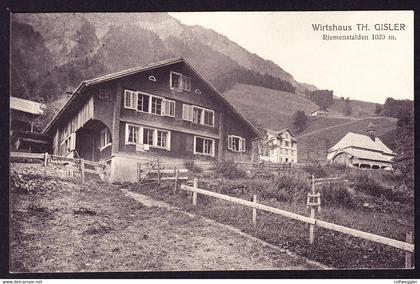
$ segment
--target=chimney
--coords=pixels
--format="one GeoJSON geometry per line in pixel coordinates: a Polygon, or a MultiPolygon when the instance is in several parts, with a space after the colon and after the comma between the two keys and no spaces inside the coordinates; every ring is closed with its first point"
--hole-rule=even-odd
{"type": "Polygon", "coordinates": [[[367,131],[368,133],[370,138],[374,141],[375,141],[375,127],[371,121],[368,126],[367,131]]]}

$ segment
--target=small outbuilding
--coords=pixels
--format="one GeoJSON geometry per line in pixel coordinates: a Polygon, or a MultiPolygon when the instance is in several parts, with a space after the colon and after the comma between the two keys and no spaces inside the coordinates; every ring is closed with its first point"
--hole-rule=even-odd
{"type": "Polygon", "coordinates": [[[345,135],[338,143],[328,150],[327,159],[330,163],[343,164],[349,167],[365,168],[370,169],[392,169],[393,158],[397,155],[393,151],[386,146],[378,137],[375,137],[375,127],[371,122],[367,129],[368,135],[363,135],[350,132],[345,135]]]}
{"type": "Polygon", "coordinates": [[[328,116],[329,111],[328,110],[327,108],[320,108],[311,112],[311,116],[319,117],[323,117],[328,116]]]}

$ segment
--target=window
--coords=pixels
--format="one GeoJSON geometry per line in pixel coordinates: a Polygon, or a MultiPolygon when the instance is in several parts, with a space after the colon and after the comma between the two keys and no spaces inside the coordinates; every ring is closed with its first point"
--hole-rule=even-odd
{"type": "Polygon", "coordinates": [[[191,78],[180,73],[170,71],[170,87],[171,89],[182,90],[190,91],[191,89],[191,78]]]}
{"type": "Polygon", "coordinates": [[[175,117],[175,101],[167,100],[165,100],[165,109],[164,114],[167,116],[175,117]]]}
{"type": "Polygon", "coordinates": [[[127,138],[127,142],[136,144],[137,143],[139,139],[138,140],[139,131],[139,127],[128,125],[128,132],[126,136],[127,138]]]}
{"type": "Polygon", "coordinates": [[[214,119],[215,115],[213,110],[207,109],[201,107],[183,104],[183,120],[185,120],[200,124],[214,127],[214,119]]]}
{"type": "Polygon", "coordinates": [[[124,107],[130,109],[137,109],[137,102],[136,104],[137,97],[137,93],[133,91],[127,90],[125,90],[124,93],[124,107]]]}
{"type": "Polygon", "coordinates": [[[153,147],[153,135],[154,129],[144,128],[143,131],[143,144],[152,145],[153,147]]]}
{"type": "Polygon", "coordinates": [[[153,147],[160,148],[164,148],[170,151],[170,131],[168,131],[140,126],[127,124],[126,127],[126,144],[148,145],[153,147]]]}
{"type": "Polygon", "coordinates": [[[214,140],[201,137],[194,136],[194,154],[199,154],[211,156],[214,156],[214,140]]]}
{"type": "Polygon", "coordinates": [[[161,115],[162,113],[162,103],[163,99],[155,97],[152,97],[151,113],[161,115]]]}
{"type": "Polygon", "coordinates": [[[246,146],[245,139],[241,137],[233,135],[228,135],[228,149],[235,152],[245,152],[246,146]]]}
{"type": "Polygon", "coordinates": [[[111,145],[112,140],[111,138],[111,134],[108,128],[106,126],[105,128],[101,130],[100,143],[100,148],[101,150],[106,147],[110,145],[111,145]]]}
{"type": "Polygon", "coordinates": [[[194,123],[203,124],[201,123],[202,113],[203,109],[195,107],[193,109],[193,121],[194,123]]]}
{"type": "Polygon", "coordinates": [[[157,141],[156,145],[163,148],[167,148],[168,134],[168,132],[167,131],[157,130],[157,141]]]}
{"type": "Polygon", "coordinates": [[[210,126],[214,126],[214,111],[210,110],[204,110],[204,124],[210,126]]]}
{"type": "Polygon", "coordinates": [[[149,112],[149,104],[150,96],[146,95],[147,94],[138,93],[138,97],[137,110],[140,111],[145,112],[149,112]]]}
{"type": "Polygon", "coordinates": [[[289,147],[289,142],[287,141],[285,141],[285,146],[288,147],[289,147]]]}

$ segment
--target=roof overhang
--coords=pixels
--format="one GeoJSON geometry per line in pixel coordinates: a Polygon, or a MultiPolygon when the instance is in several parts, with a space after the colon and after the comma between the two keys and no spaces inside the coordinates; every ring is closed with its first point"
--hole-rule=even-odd
{"type": "Polygon", "coordinates": [[[112,80],[121,78],[143,72],[157,68],[166,66],[182,62],[196,74],[202,81],[206,83],[209,88],[213,90],[219,99],[224,103],[247,124],[254,133],[259,137],[263,134],[248,120],[208,81],[196,70],[182,57],[174,58],[134,68],[129,69],[88,80],[82,81],[72,94],[72,95],[66,103],[54,117],[47,125],[44,129],[42,133],[47,133],[54,126],[58,119],[68,107],[82,92],[85,88],[112,80]]]}

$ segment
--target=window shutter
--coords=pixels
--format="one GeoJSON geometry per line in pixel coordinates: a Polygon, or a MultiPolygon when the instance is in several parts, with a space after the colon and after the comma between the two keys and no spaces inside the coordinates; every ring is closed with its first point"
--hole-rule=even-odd
{"type": "Polygon", "coordinates": [[[167,105],[168,107],[169,103],[167,100],[163,99],[162,98],[161,109],[161,115],[169,115],[169,111],[167,109],[167,105]]]}
{"type": "Polygon", "coordinates": [[[233,149],[233,137],[229,135],[228,138],[228,149],[231,150],[233,149]]]}
{"type": "Polygon", "coordinates": [[[71,151],[75,150],[76,146],[76,133],[72,133],[70,136],[70,144],[71,142],[70,151],[71,151]]]}
{"type": "Polygon", "coordinates": [[[246,139],[242,138],[239,140],[241,141],[240,144],[240,151],[245,152],[246,146],[245,140],[246,139]]]}
{"type": "Polygon", "coordinates": [[[190,105],[183,104],[183,120],[192,121],[193,119],[192,120],[193,115],[192,106],[190,105]]]}

